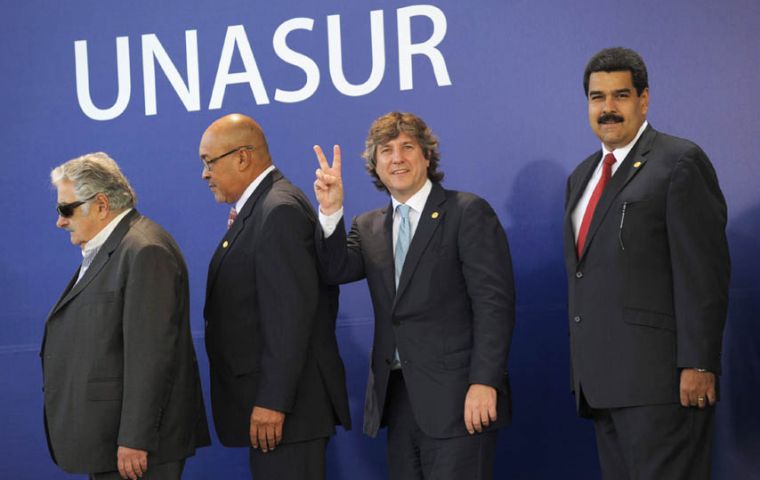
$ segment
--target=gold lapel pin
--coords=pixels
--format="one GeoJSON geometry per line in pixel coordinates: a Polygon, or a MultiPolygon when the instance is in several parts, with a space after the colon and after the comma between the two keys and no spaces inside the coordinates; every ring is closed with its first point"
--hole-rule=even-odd
{"type": "Polygon", "coordinates": [[[226,248],[225,249],[229,246],[229,243],[226,239],[222,244],[222,248],[226,248]]]}
{"type": "Polygon", "coordinates": [[[437,219],[439,217],[439,213],[438,212],[434,212],[431,214],[431,218],[433,219],[437,219]]]}
{"type": "Polygon", "coordinates": [[[638,168],[643,164],[639,161],[638,161],[633,164],[634,169],[635,168],[638,168]]]}

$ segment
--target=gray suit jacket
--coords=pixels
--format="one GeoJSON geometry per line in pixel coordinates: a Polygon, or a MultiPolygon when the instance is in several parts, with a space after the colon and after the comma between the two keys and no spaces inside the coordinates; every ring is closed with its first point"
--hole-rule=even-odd
{"type": "Polygon", "coordinates": [[[64,470],[74,473],[89,473],[115,470],[117,445],[146,450],[152,465],[182,459],[193,454],[196,447],[210,444],[197,366],[189,325],[188,280],[184,259],[172,237],[158,225],[133,210],[123,218],[102,247],[81,280],[75,284],[78,271],[48,316],[41,351],[43,369],[45,421],[48,444],[54,461],[64,470]]]}

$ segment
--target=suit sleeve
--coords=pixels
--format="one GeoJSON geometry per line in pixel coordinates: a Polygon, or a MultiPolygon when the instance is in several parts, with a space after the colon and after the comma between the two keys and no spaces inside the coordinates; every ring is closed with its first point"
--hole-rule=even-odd
{"type": "Polygon", "coordinates": [[[257,245],[255,265],[257,286],[257,295],[260,307],[260,331],[262,336],[261,375],[255,405],[287,413],[291,411],[295,402],[296,392],[305,362],[320,292],[318,274],[314,249],[313,224],[300,204],[286,204],[277,205],[267,216],[262,225],[261,237],[257,245]]]}
{"type": "Polygon", "coordinates": [[[458,235],[459,252],[468,295],[470,299],[473,316],[473,344],[469,379],[470,383],[484,384],[499,388],[504,384],[504,377],[507,367],[512,332],[515,321],[515,299],[511,260],[506,235],[495,213],[485,200],[478,198],[466,205],[458,235]]]}
{"type": "Polygon", "coordinates": [[[675,313],[677,329],[677,363],[680,368],[704,368],[720,374],[720,355],[724,325],[727,311],[730,262],[725,231],[727,213],[725,201],[718,184],[717,177],[706,155],[695,145],[676,164],[669,186],[667,201],[667,230],[671,253],[675,313]]]}
{"type": "Polygon", "coordinates": [[[341,219],[334,232],[326,239],[321,226],[317,225],[315,236],[317,243],[317,251],[321,274],[327,284],[338,285],[360,280],[365,277],[364,263],[362,257],[360,236],[356,218],[352,222],[351,232],[346,236],[343,217],[341,219]]]}
{"type": "Polygon", "coordinates": [[[131,262],[124,294],[123,321],[124,377],[123,382],[123,398],[118,440],[118,445],[155,452],[159,443],[159,429],[164,406],[171,392],[181,318],[181,303],[185,302],[182,270],[175,256],[162,245],[155,244],[139,248],[131,262]]]}

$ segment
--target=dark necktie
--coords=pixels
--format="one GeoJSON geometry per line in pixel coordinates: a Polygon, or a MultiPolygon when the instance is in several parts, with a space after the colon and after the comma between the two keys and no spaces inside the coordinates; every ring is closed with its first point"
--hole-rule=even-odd
{"type": "Polygon", "coordinates": [[[581,257],[586,241],[590,224],[594,214],[596,207],[605,187],[612,175],[611,167],[617,161],[612,153],[609,153],[604,157],[603,164],[602,174],[593,192],[583,216],[577,240],[577,247],[578,257],[581,257]]]}
{"type": "Polygon", "coordinates": [[[237,212],[234,206],[230,210],[227,221],[227,229],[229,230],[237,217],[237,212]]]}

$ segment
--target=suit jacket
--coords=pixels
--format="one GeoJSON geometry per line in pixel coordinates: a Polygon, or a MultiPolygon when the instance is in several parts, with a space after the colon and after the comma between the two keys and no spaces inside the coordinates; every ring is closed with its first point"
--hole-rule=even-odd
{"type": "Polygon", "coordinates": [[[719,375],[722,337],[727,308],[730,263],[725,233],[726,205],[714,170],[706,154],[694,143],[658,132],[648,126],[606,187],[594,213],[583,254],[578,259],[570,216],[601,157],[600,150],[581,163],[568,179],[564,231],[569,290],[569,316],[572,368],[572,386],[579,401],[581,391],[591,407],[607,408],[679,402],[680,368],[705,368],[719,375]]]}
{"type": "Polygon", "coordinates": [[[117,446],[148,450],[151,465],[179,460],[194,454],[195,448],[210,444],[195,354],[189,324],[189,295],[187,270],[180,250],[170,235],[157,224],[133,210],[124,217],[103,245],[80,281],[76,283],[78,271],[48,316],[41,351],[43,369],[45,421],[48,444],[54,460],[64,470],[74,473],[89,473],[117,470],[117,446]]]}
{"type": "Polygon", "coordinates": [[[331,236],[324,240],[321,228],[317,230],[320,259],[327,281],[334,284],[350,282],[366,277],[373,304],[375,319],[370,375],[365,401],[364,432],[375,437],[381,424],[391,363],[397,347],[402,363],[404,377],[416,421],[428,436],[443,438],[467,435],[463,418],[465,395],[471,383],[487,384],[496,388],[498,419],[489,428],[493,429],[510,423],[511,402],[507,370],[507,362],[514,320],[514,294],[511,261],[506,236],[497,216],[485,200],[471,194],[446,190],[434,183],[408,250],[397,291],[394,278],[394,255],[392,243],[393,209],[391,205],[365,213],[354,219],[348,238],[342,222],[331,236]]]}
{"type": "Polygon", "coordinates": [[[206,347],[210,364],[212,406],[216,430],[222,443],[228,446],[250,446],[249,431],[251,410],[255,405],[286,413],[282,442],[289,443],[333,435],[336,423],[350,429],[350,421],[343,363],[339,355],[335,332],[338,288],[329,287],[320,281],[315,254],[313,234],[316,217],[310,204],[301,192],[274,169],[257,187],[220,243],[210,262],[204,313],[206,321],[206,347]]]}

